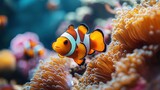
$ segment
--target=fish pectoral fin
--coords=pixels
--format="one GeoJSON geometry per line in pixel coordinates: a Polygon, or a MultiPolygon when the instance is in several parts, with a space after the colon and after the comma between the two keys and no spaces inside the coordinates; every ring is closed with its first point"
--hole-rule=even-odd
{"type": "Polygon", "coordinates": [[[59,54],[57,55],[61,58],[63,58],[65,57],[59,54]]]}
{"type": "Polygon", "coordinates": [[[81,24],[80,26],[79,24],[78,30],[80,31],[84,34],[86,34],[88,32],[88,28],[85,24],[81,24]]]}
{"type": "Polygon", "coordinates": [[[79,43],[81,44],[78,44],[78,49],[77,47],[78,55],[78,59],[82,59],[86,56],[87,52],[87,50],[84,44],[83,43],[79,43]]]}
{"type": "Polygon", "coordinates": [[[92,49],[91,49],[88,54],[90,55],[94,53],[96,51],[92,49]]]}
{"type": "Polygon", "coordinates": [[[82,59],[74,59],[75,62],[79,65],[80,65],[80,66],[85,64],[85,59],[80,60],[82,59]]]}

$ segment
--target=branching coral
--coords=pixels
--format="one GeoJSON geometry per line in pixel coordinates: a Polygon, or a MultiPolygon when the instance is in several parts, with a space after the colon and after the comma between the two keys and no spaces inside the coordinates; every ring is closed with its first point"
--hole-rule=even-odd
{"type": "Polygon", "coordinates": [[[44,62],[42,61],[41,61],[37,71],[35,73],[33,77],[30,82],[25,84],[24,89],[25,90],[70,90],[70,89],[72,85],[72,79],[71,74],[70,76],[68,69],[69,71],[69,64],[67,63],[67,59],[62,59],[55,58],[48,60],[44,62]]]}

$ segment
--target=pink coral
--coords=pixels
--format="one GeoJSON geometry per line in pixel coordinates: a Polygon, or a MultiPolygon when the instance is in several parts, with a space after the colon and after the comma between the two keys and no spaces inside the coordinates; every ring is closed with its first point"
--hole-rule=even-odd
{"type": "Polygon", "coordinates": [[[11,43],[10,47],[13,52],[17,58],[22,58],[24,55],[24,47],[23,43],[26,41],[32,40],[33,41],[37,43],[39,43],[39,39],[37,35],[35,33],[29,32],[27,32],[23,34],[19,34],[14,38],[13,39],[11,42],[11,43]]]}

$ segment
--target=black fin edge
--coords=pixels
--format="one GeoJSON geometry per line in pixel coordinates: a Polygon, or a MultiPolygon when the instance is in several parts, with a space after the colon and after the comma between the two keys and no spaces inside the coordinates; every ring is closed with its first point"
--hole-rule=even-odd
{"type": "Polygon", "coordinates": [[[85,27],[86,27],[88,33],[89,31],[89,29],[87,25],[83,23],[82,22],[79,26],[81,25],[85,27]]]}
{"type": "Polygon", "coordinates": [[[75,27],[74,26],[73,24],[72,24],[70,24],[67,29],[71,26],[75,27]]]}
{"type": "Polygon", "coordinates": [[[83,58],[83,62],[81,64],[77,64],[80,66],[84,65],[86,60],[87,59],[83,58]]]}

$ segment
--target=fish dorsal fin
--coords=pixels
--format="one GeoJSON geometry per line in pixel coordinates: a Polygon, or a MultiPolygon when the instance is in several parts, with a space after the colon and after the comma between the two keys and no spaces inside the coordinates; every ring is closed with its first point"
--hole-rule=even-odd
{"type": "Polygon", "coordinates": [[[73,36],[75,40],[77,38],[76,33],[74,27],[75,26],[71,24],[70,26],[69,24],[67,31],[65,32],[67,32],[73,36]]]}
{"type": "Polygon", "coordinates": [[[68,26],[67,31],[67,32],[72,34],[73,31],[74,33],[74,24],[73,26],[72,24],[68,26]]]}
{"type": "Polygon", "coordinates": [[[84,34],[86,34],[88,31],[88,27],[84,24],[80,24],[78,28],[78,30],[84,34]]]}
{"type": "Polygon", "coordinates": [[[73,26],[72,24],[68,26],[68,30],[70,31],[71,29],[71,31],[74,30],[74,24],[73,26]]]}

